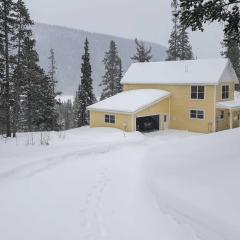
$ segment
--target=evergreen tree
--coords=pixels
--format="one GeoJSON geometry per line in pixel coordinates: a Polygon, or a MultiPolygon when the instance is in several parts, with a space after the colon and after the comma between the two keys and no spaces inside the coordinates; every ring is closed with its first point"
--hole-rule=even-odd
{"type": "Polygon", "coordinates": [[[118,56],[118,52],[116,44],[113,40],[110,43],[110,47],[109,51],[106,52],[105,55],[103,62],[105,67],[105,73],[103,77],[103,79],[100,85],[104,87],[101,96],[101,100],[105,99],[114,95],[122,91],[122,88],[120,83],[122,75],[122,66],[120,57],[118,56]]]}
{"type": "Polygon", "coordinates": [[[173,9],[173,13],[174,17],[173,19],[174,27],[172,32],[171,33],[169,41],[169,47],[167,51],[167,56],[166,60],[168,61],[175,60],[189,60],[193,59],[193,55],[192,48],[190,43],[188,34],[184,25],[179,22],[177,7],[178,5],[176,0],[173,0],[171,5],[173,9]]]}
{"type": "Polygon", "coordinates": [[[151,54],[152,48],[150,47],[147,49],[145,46],[143,41],[140,41],[139,43],[138,39],[135,39],[136,49],[136,53],[131,59],[136,62],[148,62],[152,59],[152,55],[151,54]]]}
{"type": "Polygon", "coordinates": [[[78,106],[77,113],[77,126],[79,127],[83,126],[88,125],[89,121],[89,115],[87,109],[88,106],[93,104],[96,100],[93,92],[92,81],[93,83],[92,76],[92,71],[90,61],[89,47],[89,43],[87,39],[85,41],[84,51],[84,55],[82,57],[81,76],[81,83],[77,106],[78,106]]]}
{"type": "Polygon", "coordinates": [[[55,86],[57,83],[56,78],[55,74],[56,76],[56,70],[57,70],[56,66],[56,62],[54,49],[51,48],[50,50],[50,54],[49,58],[48,58],[50,62],[50,66],[48,74],[49,74],[53,87],[53,92],[55,92],[55,86]]]}
{"type": "Polygon", "coordinates": [[[23,56],[23,50],[26,37],[27,38],[32,37],[32,33],[31,26],[33,25],[33,21],[31,19],[27,9],[24,2],[22,0],[18,0],[15,6],[15,12],[16,20],[15,24],[16,28],[16,33],[14,37],[12,39],[14,43],[14,47],[16,48],[17,52],[15,58],[15,63],[13,77],[13,100],[14,98],[13,105],[13,122],[12,126],[13,132],[13,137],[15,137],[16,136],[18,119],[20,108],[20,100],[19,95],[20,97],[21,83],[22,85],[24,81],[23,66],[22,62],[23,56]]]}
{"type": "Polygon", "coordinates": [[[236,39],[231,36],[228,36],[228,34],[225,34],[225,38],[223,42],[222,41],[222,45],[224,49],[224,50],[221,54],[227,58],[229,58],[232,64],[238,78],[238,79],[240,83],[240,44],[236,39]]]}
{"type": "MultiPolygon", "coordinates": [[[[52,95],[55,96],[62,94],[60,92],[56,92],[56,86],[57,82],[56,77],[56,70],[57,70],[56,66],[56,62],[54,49],[51,48],[50,51],[49,62],[50,60],[50,65],[48,74],[50,78],[50,82],[52,87],[52,95]]],[[[55,108],[55,113],[53,115],[55,116],[53,120],[53,123],[52,130],[54,130],[57,124],[57,120],[55,115],[57,114],[56,110],[55,108]]],[[[58,104],[57,100],[56,103],[57,104],[58,104]]],[[[54,112],[54,109],[53,110],[54,112]]]]}
{"type": "Polygon", "coordinates": [[[80,85],[79,83],[78,90],[76,91],[75,98],[73,104],[73,121],[74,127],[78,127],[78,115],[79,103],[80,89],[80,85]]]}
{"type": "Polygon", "coordinates": [[[3,53],[1,56],[1,61],[4,66],[4,76],[3,80],[4,88],[4,92],[3,96],[6,110],[6,133],[7,137],[11,137],[11,103],[12,99],[11,94],[11,88],[10,90],[11,84],[11,58],[13,54],[12,37],[15,36],[15,28],[16,18],[14,10],[15,10],[15,3],[11,0],[1,0],[0,3],[0,36],[1,40],[0,41],[3,45],[3,53]]]}
{"type": "Polygon", "coordinates": [[[240,9],[239,0],[204,0],[199,1],[193,0],[180,0],[180,11],[179,11],[181,19],[182,24],[187,27],[191,27],[193,31],[199,30],[204,31],[204,23],[221,22],[224,27],[224,33],[228,36],[228,40],[233,40],[240,42],[240,23],[239,25],[240,17],[240,9]]]}

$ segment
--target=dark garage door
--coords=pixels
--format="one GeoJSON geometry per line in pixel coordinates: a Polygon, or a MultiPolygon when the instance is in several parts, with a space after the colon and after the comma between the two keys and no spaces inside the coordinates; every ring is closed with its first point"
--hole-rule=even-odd
{"type": "Polygon", "coordinates": [[[142,132],[152,131],[156,130],[160,130],[159,125],[160,121],[160,117],[159,115],[156,115],[152,116],[140,117],[136,119],[136,130],[142,132]]]}

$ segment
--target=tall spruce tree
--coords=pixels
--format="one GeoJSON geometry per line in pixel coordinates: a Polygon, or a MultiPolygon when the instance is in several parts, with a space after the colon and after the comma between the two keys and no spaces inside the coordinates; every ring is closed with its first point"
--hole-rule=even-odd
{"type": "Polygon", "coordinates": [[[16,26],[15,2],[12,0],[1,0],[0,3],[0,36],[1,40],[0,41],[3,45],[3,53],[1,56],[1,61],[4,66],[4,79],[3,77],[4,92],[3,96],[6,110],[6,135],[7,137],[11,137],[11,103],[12,99],[11,92],[11,59],[14,54],[12,41],[12,37],[15,36],[16,26]]]}
{"type": "Polygon", "coordinates": [[[16,29],[16,33],[14,37],[13,35],[12,41],[13,39],[14,46],[16,49],[15,63],[13,75],[13,109],[12,113],[13,113],[12,119],[13,119],[12,129],[13,133],[13,137],[15,137],[18,129],[18,120],[20,108],[20,100],[21,84],[24,84],[24,80],[23,67],[22,58],[23,60],[23,50],[26,37],[27,38],[32,37],[32,33],[31,26],[33,25],[33,21],[31,19],[27,9],[24,2],[22,0],[18,0],[16,3],[15,8],[16,23],[15,21],[16,29]]]}
{"type": "Polygon", "coordinates": [[[178,6],[177,0],[173,0],[171,4],[173,11],[172,10],[173,15],[173,19],[174,27],[171,33],[169,41],[169,47],[167,51],[167,56],[166,60],[168,61],[185,60],[190,60],[194,58],[193,55],[192,48],[190,43],[188,34],[185,27],[184,26],[179,20],[177,8],[178,6]]]}
{"type": "MultiPolygon", "coordinates": [[[[56,65],[55,52],[53,48],[51,48],[50,51],[50,55],[48,59],[49,59],[50,63],[49,70],[48,74],[50,78],[50,82],[52,87],[52,93],[53,97],[54,95],[56,96],[61,94],[60,92],[56,92],[56,85],[58,82],[56,78],[56,73],[57,69],[56,65]]],[[[53,124],[52,129],[53,130],[55,129],[57,124],[57,120],[56,115],[53,120],[53,124]]],[[[57,113],[55,108],[55,112],[54,115],[58,114],[57,113]]],[[[56,104],[60,104],[57,102],[56,100],[56,104]]]]}
{"type": "Polygon", "coordinates": [[[120,57],[119,57],[116,43],[113,41],[110,42],[110,47],[109,51],[106,52],[103,61],[105,69],[105,73],[102,80],[101,84],[99,85],[103,87],[103,89],[100,100],[101,99],[102,100],[112,96],[122,91],[121,85],[120,83],[122,75],[122,66],[120,57]]]}
{"type": "MultiPolygon", "coordinates": [[[[232,35],[230,36],[227,34],[225,34],[225,38],[223,42],[222,41],[222,45],[224,49],[224,50],[221,54],[227,58],[229,58],[232,64],[238,78],[239,82],[240,83],[240,44],[232,35]]],[[[239,83],[239,87],[240,85],[239,83]]]]}
{"type": "Polygon", "coordinates": [[[134,56],[131,59],[136,62],[149,62],[152,58],[152,57],[151,53],[152,49],[151,47],[147,48],[144,43],[143,41],[138,41],[138,39],[135,39],[136,48],[136,52],[134,56]]]}
{"type": "Polygon", "coordinates": [[[48,73],[52,82],[53,88],[53,92],[55,92],[55,85],[57,84],[56,75],[56,69],[57,71],[56,65],[55,52],[53,48],[50,49],[50,54],[49,58],[48,58],[50,62],[49,71],[48,73]]]}
{"type": "Polygon", "coordinates": [[[89,124],[89,114],[87,110],[87,107],[95,102],[96,100],[95,95],[94,97],[92,82],[93,84],[92,75],[92,71],[90,62],[89,43],[87,38],[85,41],[84,49],[84,53],[82,57],[81,76],[81,84],[80,89],[77,106],[78,107],[77,112],[77,126],[79,127],[84,126],[89,124]]]}

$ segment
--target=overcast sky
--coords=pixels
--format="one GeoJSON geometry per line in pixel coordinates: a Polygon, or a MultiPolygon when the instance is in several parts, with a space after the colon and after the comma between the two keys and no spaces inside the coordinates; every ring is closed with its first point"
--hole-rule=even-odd
{"type": "MultiPolygon", "coordinates": [[[[171,17],[170,0],[26,0],[27,5],[35,22],[45,23],[64,26],[95,32],[115,35],[128,38],[138,38],[151,41],[167,46],[168,41],[172,26],[171,17]]],[[[190,36],[195,55],[199,58],[209,58],[219,56],[220,48],[220,42],[222,39],[222,32],[220,28],[215,25],[210,25],[204,33],[199,32],[191,33],[190,36]]]]}

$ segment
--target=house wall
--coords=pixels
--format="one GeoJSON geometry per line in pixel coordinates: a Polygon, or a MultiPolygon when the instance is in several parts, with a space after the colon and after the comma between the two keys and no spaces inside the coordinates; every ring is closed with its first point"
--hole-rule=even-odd
{"type": "MultiPolygon", "coordinates": [[[[216,126],[217,126],[216,130],[219,131],[230,129],[230,111],[225,109],[226,110],[222,109],[217,109],[216,115],[217,114],[216,122],[216,126]],[[224,111],[224,119],[219,119],[219,115],[220,116],[222,110],[224,111]]],[[[233,128],[235,128],[240,127],[240,119],[239,121],[240,115],[240,110],[236,110],[238,111],[233,111],[233,120],[232,118],[233,124],[233,128]]]]}
{"type": "Polygon", "coordinates": [[[233,82],[229,82],[225,83],[222,83],[218,85],[217,84],[216,93],[217,91],[216,100],[217,102],[224,101],[229,101],[234,100],[234,99],[235,83],[233,82]],[[224,85],[229,85],[229,98],[227,99],[222,99],[222,86],[224,85]]]}
{"type": "MultiPolygon", "coordinates": [[[[134,119],[138,118],[139,117],[149,116],[154,115],[161,115],[161,129],[165,128],[164,127],[164,116],[165,114],[169,114],[170,106],[170,98],[167,98],[163,100],[144,110],[134,115],[134,119]]],[[[135,128],[137,126],[134,126],[134,130],[135,128]]],[[[134,125],[136,121],[137,120],[135,120],[134,125]]]]}
{"type": "Polygon", "coordinates": [[[240,110],[236,111],[234,111],[233,114],[233,128],[235,128],[240,127],[240,119],[239,121],[240,115],[240,110]]]}
{"type": "Polygon", "coordinates": [[[220,131],[225,130],[230,128],[230,119],[229,110],[219,109],[217,109],[216,112],[216,131],[220,131]],[[224,119],[220,119],[221,111],[224,111],[224,119]]]}
{"type": "Polygon", "coordinates": [[[109,112],[102,112],[90,111],[90,127],[108,127],[117,128],[122,130],[126,130],[127,132],[134,131],[136,130],[134,129],[133,128],[134,124],[133,123],[133,115],[108,113],[109,112]],[[114,115],[115,115],[115,124],[105,123],[105,114],[114,115]],[[126,129],[124,129],[124,126],[126,126],[126,129]]]}
{"type": "Polygon", "coordinates": [[[205,86],[205,99],[201,100],[191,100],[191,89],[189,85],[172,85],[150,84],[128,84],[123,86],[125,91],[129,90],[140,89],[159,89],[168,91],[171,93],[170,102],[170,128],[181,130],[187,130],[189,131],[206,133],[210,132],[215,131],[215,106],[214,102],[216,101],[216,86],[205,86]],[[203,120],[190,119],[190,109],[197,110],[204,110],[205,114],[205,119],[203,120]]]}
{"type": "Polygon", "coordinates": [[[169,98],[167,98],[151,106],[146,109],[141,111],[136,114],[131,114],[133,115],[114,113],[90,111],[90,127],[110,127],[117,128],[123,130],[124,130],[124,126],[126,126],[126,131],[135,131],[136,127],[136,118],[139,117],[147,116],[152,115],[161,115],[161,126],[163,126],[163,115],[169,113],[169,98]],[[105,123],[105,114],[114,115],[115,115],[115,124],[105,123]]]}

